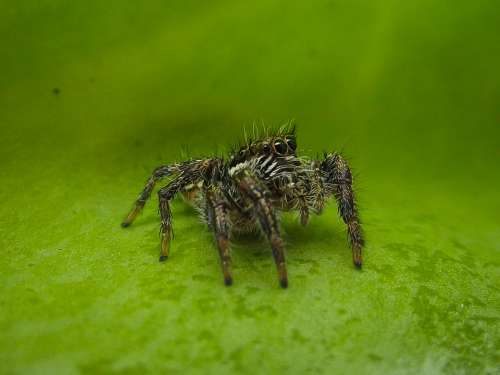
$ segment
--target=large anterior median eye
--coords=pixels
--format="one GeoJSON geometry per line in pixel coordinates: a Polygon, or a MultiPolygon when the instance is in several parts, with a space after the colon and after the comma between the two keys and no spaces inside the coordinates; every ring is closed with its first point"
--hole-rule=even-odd
{"type": "Polygon", "coordinates": [[[296,141],[294,137],[287,137],[286,140],[286,142],[291,151],[295,151],[297,147],[296,141]]]}
{"type": "Polygon", "coordinates": [[[274,148],[276,152],[276,153],[281,154],[286,154],[287,150],[287,145],[281,140],[279,140],[274,143],[274,148]]]}

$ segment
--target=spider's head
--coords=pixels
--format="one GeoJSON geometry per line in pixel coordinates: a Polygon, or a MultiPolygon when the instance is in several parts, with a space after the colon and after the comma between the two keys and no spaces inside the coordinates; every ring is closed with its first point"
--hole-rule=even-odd
{"type": "Polygon", "coordinates": [[[292,133],[288,134],[279,134],[268,137],[253,144],[255,150],[254,154],[273,154],[277,156],[281,156],[296,155],[297,144],[295,134],[292,133]]]}
{"type": "Polygon", "coordinates": [[[280,128],[280,129],[257,140],[249,140],[243,145],[232,153],[231,160],[231,164],[235,165],[250,159],[253,157],[265,155],[284,156],[296,155],[297,143],[295,133],[295,128],[287,129],[280,128]]]}

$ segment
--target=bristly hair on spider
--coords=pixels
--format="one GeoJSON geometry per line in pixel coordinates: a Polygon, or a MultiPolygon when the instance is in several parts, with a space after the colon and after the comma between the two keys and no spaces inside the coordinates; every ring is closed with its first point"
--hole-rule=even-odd
{"type": "Polygon", "coordinates": [[[169,202],[179,193],[199,210],[203,219],[214,234],[220,258],[225,285],[231,285],[233,281],[231,267],[230,243],[233,233],[260,231],[268,238],[277,269],[280,284],[284,289],[289,285],[285,260],[284,243],[280,232],[279,213],[283,211],[298,211],[301,225],[307,225],[311,213],[321,214],[329,197],[334,197],[338,205],[338,212],[346,225],[354,264],[359,269],[362,265],[363,234],[354,197],[352,174],[346,161],[338,152],[326,153],[321,160],[298,156],[295,125],[290,122],[279,128],[272,130],[264,128],[261,133],[254,124],[251,138],[246,133],[242,144],[231,151],[228,157],[213,157],[202,159],[193,159],[156,167],[131,210],[122,223],[122,227],[128,227],[142,210],[156,183],[163,178],[170,178],[170,182],[158,191],[159,202],[161,247],[159,260],[164,261],[168,258],[172,233],[172,217],[169,202]]]}

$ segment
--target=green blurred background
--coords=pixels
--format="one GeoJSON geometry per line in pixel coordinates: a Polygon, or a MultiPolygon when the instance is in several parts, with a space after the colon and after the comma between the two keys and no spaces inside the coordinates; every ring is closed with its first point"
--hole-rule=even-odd
{"type": "Polygon", "coordinates": [[[151,1],[143,2],[44,0],[0,3],[0,250],[0,372],[5,374],[214,373],[464,374],[499,373],[500,354],[500,197],[499,193],[500,127],[500,6],[498,1],[344,1],[151,1]],[[223,287],[217,252],[209,232],[180,200],[173,203],[175,237],[169,262],[158,264],[158,220],[154,198],[133,227],[125,231],[118,226],[154,166],[180,159],[184,148],[193,156],[209,155],[233,145],[254,122],[277,126],[293,118],[298,122],[299,148],[304,155],[340,149],[351,161],[367,238],[364,270],[354,270],[343,227],[333,203],[323,216],[313,218],[308,228],[301,228],[293,214],[284,217],[290,288],[279,290],[272,258],[264,240],[242,237],[233,245],[234,286],[223,287]]]}

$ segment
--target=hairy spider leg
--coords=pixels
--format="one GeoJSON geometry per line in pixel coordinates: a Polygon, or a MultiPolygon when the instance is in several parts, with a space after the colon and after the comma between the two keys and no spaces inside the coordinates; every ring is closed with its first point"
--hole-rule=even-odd
{"type": "Polygon", "coordinates": [[[205,196],[207,204],[207,218],[209,225],[214,232],[215,238],[219,253],[225,285],[228,286],[232,285],[231,263],[230,244],[230,225],[228,210],[220,193],[216,192],[212,187],[205,192],[205,196]]]}
{"type": "Polygon", "coordinates": [[[355,197],[352,187],[352,176],[347,162],[338,154],[328,154],[322,164],[322,169],[329,174],[330,178],[329,182],[333,184],[333,193],[338,205],[339,213],[347,227],[347,231],[351,245],[354,265],[360,269],[362,266],[362,249],[364,245],[363,235],[355,201],[355,197]]]}
{"type": "Polygon", "coordinates": [[[200,187],[196,184],[192,184],[187,186],[182,190],[182,193],[183,197],[186,202],[187,203],[194,206],[199,195],[200,189],[200,187]]]}
{"type": "Polygon", "coordinates": [[[150,197],[151,193],[154,188],[155,184],[161,179],[170,175],[176,171],[176,166],[161,166],[155,169],[150,177],[147,182],[144,188],[135,202],[133,207],[121,224],[123,228],[131,225],[138,215],[142,210],[146,202],[150,197]]]}
{"type": "Polygon", "coordinates": [[[161,249],[159,261],[165,261],[169,255],[170,242],[172,238],[172,217],[169,203],[175,196],[179,192],[191,184],[195,184],[204,178],[206,173],[212,166],[213,160],[209,159],[204,160],[195,160],[186,162],[178,167],[179,175],[175,178],[166,186],[162,188],[158,191],[159,203],[159,208],[161,220],[160,230],[161,242],[161,249]]]}
{"type": "Polygon", "coordinates": [[[272,204],[268,198],[270,193],[266,186],[260,182],[258,178],[247,169],[243,169],[233,176],[243,194],[249,198],[253,202],[255,211],[259,220],[262,229],[268,238],[271,246],[278,273],[280,284],[282,288],[287,288],[288,282],[284,251],[284,244],[280,234],[279,223],[275,214],[272,204]]]}
{"type": "Polygon", "coordinates": [[[172,218],[169,201],[173,199],[175,195],[184,185],[181,179],[175,179],[166,186],[162,188],[158,191],[159,203],[159,209],[161,220],[160,230],[161,244],[161,249],[159,261],[164,261],[168,259],[169,254],[170,242],[172,238],[173,231],[172,230],[172,218]]]}
{"type": "Polygon", "coordinates": [[[301,225],[305,227],[308,224],[309,220],[309,208],[306,201],[305,197],[300,197],[299,200],[299,211],[300,221],[301,225]]]}

